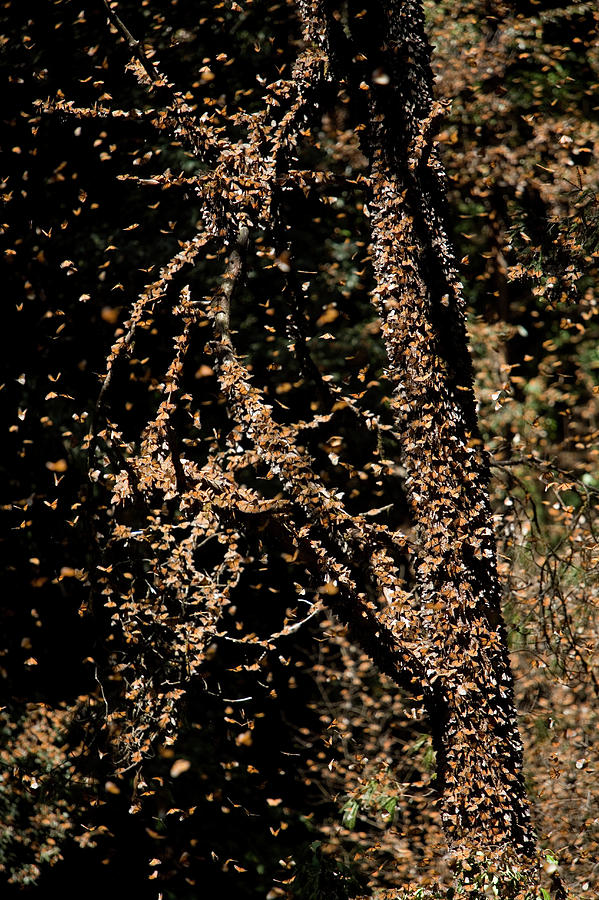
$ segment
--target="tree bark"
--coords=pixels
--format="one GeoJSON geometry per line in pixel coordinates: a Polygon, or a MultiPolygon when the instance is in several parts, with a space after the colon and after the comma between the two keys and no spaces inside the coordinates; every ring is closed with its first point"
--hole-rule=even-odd
{"type": "Polygon", "coordinates": [[[421,605],[419,616],[428,685],[427,698],[437,758],[437,779],[443,823],[450,848],[508,848],[532,857],[535,845],[522,771],[522,746],[518,730],[506,636],[500,608],[501,590],[497,574],[495,538],[488,491],[489,466],[478,428],[461,288],[445,223],[444,173],[433,141],[436,123],[444,107],[433,98],[430,56],[421,4],[412,0],[368,3],[367,7],[350,2],[346,21],[325,3],[302,4],[308,34],[325,55],[332,74],[348,89],[353,113],[365,126],[361,132],[364,151],[369,160],[371,239],[376,288],[372,299],[379,315],[389,362],[387,374],[394,386],[393,405],[400,440],[399,455],[407,473],[406,490],[419,543],[416,571],[421,605]]]}

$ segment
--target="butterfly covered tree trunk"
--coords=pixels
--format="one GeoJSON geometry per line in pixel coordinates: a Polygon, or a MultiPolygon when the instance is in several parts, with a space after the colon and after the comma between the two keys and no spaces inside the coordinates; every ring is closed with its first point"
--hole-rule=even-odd
{"type": "Polygon", "coordinates": [[[381,320],[390,377],[394,385],[393,406],[412,521],[418,536],[414,564],[419,590],[420,653],[425,660],[425,690],[432,724],[443,822],[449,843],[469,857],[472,847],[499,850],[505,847],[532,857],[535,843],[522,773],[522,748],[514,707],[512,678],[501,611],[492,516],[488,494],[489,466],[478,428],[461,288],[445,223],[444,173],[432,138],[444,106],[433,97],[430,51],[420,2],[349,3],[346,21],[320,3],[303,4],[308,32],[325,57],[325,67],[344,81],[362,122],[363,150],[369,160],[369,208],[376,287],[372,299],[381,320]]]}

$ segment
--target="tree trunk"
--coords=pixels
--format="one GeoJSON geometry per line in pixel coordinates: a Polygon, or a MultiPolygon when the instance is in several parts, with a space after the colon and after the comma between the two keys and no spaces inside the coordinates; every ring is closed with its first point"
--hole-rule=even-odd
{"type": "Polygon", "coordinates": [[[380,317],[394,391],[393,403],[411,513],[419,541],[415,566],[421,604],[419,615],[429,690],[427,694],[438,767],[437,775],[443,823],[450,847],[467,852],[472,848],[495,850],[507,848],[532,857],[535,846],[522,771],[522,746],[517,726],[509,658],[501,612],[495,541],[488,491],[489,467],[478,429],[461,289],[445,224],[444,174],[432,137],[443,106],[433,99],[430,48],[425,37],[422,5],[414,0],[349,4],[347,22],[318,3],[311,4],[306,18],[309,34],[320,47],[335,78],[345,81],[356,117],[364,123],[363,146],[370,163],[369,200],[373,260],[376,282],[373,301],[380,317]]]}

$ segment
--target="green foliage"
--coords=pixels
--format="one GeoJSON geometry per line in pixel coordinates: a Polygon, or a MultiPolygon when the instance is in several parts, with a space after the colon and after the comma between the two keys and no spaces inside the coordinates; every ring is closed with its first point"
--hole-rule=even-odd
{"type": "Polygon", "coordinates": [[[293,881],[293,894],[294,900],[346,900],[362,890],[364,886],[351,868],[338,859],[334,859],[322,852],[322,842],[314,841],[297,857],[297,873],[293,881]]]}
{"type": "Polygon", "coordinates": [[[81,792],[74,780],[75,769],[68,755],[67,735],[69,719],[73,712],[29,705],[20,715],[6,708],[2,711],[0,731],[2,746],[0,755],[0,872],[9,884],[27,887],[36,883],[43,867],[54,865],[62,860],[65,845],[72,837],[71,806],[81,792]]]}
{"type": "Polygon", "coordinates": [[[396,796],[392,796],[388,794],[377,779],[371,779],[359,794],[347,800],[342,808],[342,820],[343,826],[351,831],[355,829],[357,819],[361,812],[368,814],[379,814],[384,824],[389,826],[393,822],[398,801],[396,796]]]}

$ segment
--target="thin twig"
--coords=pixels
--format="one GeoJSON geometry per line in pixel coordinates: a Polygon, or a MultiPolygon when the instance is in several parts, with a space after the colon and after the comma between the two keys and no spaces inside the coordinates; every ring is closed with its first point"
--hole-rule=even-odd
{"type": "Polygon", "coordinates": [[[272,649],[273,642],[296,632],[320,612],[325,608],[321,603],[317,603],[311,613],[307,616],[269,636],[269,638],[264,640],[256,638],[241,639],[232,637],[230,635],[208,630],[205,632],[214,638],[223,640],[247,647],[249,646],[256,647],[263,649],[272,649]]]}
{"type": "Polygon", "coordinates": [[[148,59],[145,49],[142,43],[134,37],[127,27],[118,15],[112,8],[108,0],[102,0],[107,12],[110,21],[113,25],[121,34],[130,49],[139,61],[150,79],[153,83],[162,79],[162,76],[155,64],[148,59]]]}

